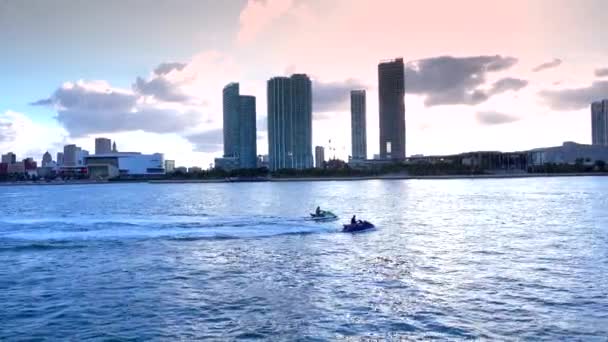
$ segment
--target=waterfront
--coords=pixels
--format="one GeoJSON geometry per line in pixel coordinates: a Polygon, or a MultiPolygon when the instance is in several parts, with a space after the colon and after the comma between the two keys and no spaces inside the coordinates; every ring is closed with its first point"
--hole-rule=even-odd
{"type": "Polygon", "coordinates": [[[571,177],[557,178],[417,180],[179,184],[143,184],[69,185],[58,187],[0,187],[3,204],[0,210],[0,340],[13,340],[28,337],[54,339],[134,339],[147,340],[260,338],[286,340],[309,338],[328,340],[353,336],[369,336],[459,339],[467,338],[548,340],[565,339],[602,340],[608,333],[608,177],[571,177]],[[338,234],[339,222],[314,224],[304,218],[318,204],[347,219],[354,213],[377,224],[378,230],[361,234],[338,234]]]}

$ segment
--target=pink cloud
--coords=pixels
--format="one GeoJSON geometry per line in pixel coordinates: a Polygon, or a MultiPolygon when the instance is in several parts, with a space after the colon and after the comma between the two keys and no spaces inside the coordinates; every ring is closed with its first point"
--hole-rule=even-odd
{"type": "Polygon", "coordinates": [[[242,44],[251,43],[259,34],[267,29],[274,21],[287,13],[293,7],[293,0],[267,0],[263,1],[257,0],[249,0],[240,15],[240,29],[237,37],[237,41],[242,44]]]}

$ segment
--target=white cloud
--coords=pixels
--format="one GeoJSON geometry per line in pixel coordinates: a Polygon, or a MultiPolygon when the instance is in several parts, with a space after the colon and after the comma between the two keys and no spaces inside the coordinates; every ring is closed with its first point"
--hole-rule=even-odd
{"type": "Polygon", "coordinates": [[[0,115],[0,152],[3,153],[11,152],[16,153],[18,159],[23,159],[27,157],[31,157],[37,160],[41,159],[43,153],[48,149],[52,150],[66,136],[66,132],[61,127],[54,125],[41,124],[33,121],[25,114],[9,110],[0,115]]]}

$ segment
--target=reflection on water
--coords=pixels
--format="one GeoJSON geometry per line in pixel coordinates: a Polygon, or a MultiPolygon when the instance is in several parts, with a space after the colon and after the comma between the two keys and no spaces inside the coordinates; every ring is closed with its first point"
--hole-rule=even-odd
{"type": "Polygon", "coordinates": [[[608,335],[608,178],[588,178],[327,182],[150,185],[136,184],[0,188],[3,203],[0,213],[0,340],[14,340],[26,337],[54,339],[150,339],[167,340],[255,338],[290,340],[301,338],[331,339],[367,336],[456,339],[475,338],[498,339],[600,339],[608,335]],[[339,234],[340,222],[314,223],[306,218],[318,204],[348,220],[352,214],[377,224],[378,230],[357,234],[339,234]]]}

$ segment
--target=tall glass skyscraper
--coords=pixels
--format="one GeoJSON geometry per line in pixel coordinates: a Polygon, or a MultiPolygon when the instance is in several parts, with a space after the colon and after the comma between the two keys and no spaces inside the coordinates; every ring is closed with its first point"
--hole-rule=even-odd
{"type": "Polygon", "coordinates": [[[352,156],[353,159],[367,159],[366,130],[366,94],[365,90],[354,90],[350,92],[351,98],[351,134],[352,156]]]}
{"type": "Polygon", "coordinates": [[[592,144],[597,145],[608,146],[608,99],[604,99],[606,100],[591,103],[592,128],[592,144]]]}
{"type": "Polygon", "coordinates": [[[406,141],[405,130],[405,114],[404,97],[405,93],[404,86],[404,65],[402,57],[389,61],[383,62],[378,65],[379,97],[380,155],[381,159],[404,159],[406,155],[405,146],[406,141]]]}
{"type": "Polygon", "coordinates": [[[223,90],[223,126],[224,148],[224,157],[238,159],[238,167],[243,168],[254,168],[257,166],[256,105],[255,97],[251,96],[240,96],[239,83],[229,83],[223,90]]]}
{"type": "Polygon", "coordinates": [[[239,142],[240,138],[239,123],[239,110],[240,104],[239,83],[230,83],[224,87],[223,92],[223,135],[224,157],[238,157],[239,151],[239,142]]]}
{"type": "Polygon", "coordinates": [[[257,142],[256,123],[256,100],[254,96],[240,96],[240,114],[239,119],[240,123],[239,128],[240,133],[239,150],[240,168],[257,168],[257,150],[256,146],[257,142]]]}
{"type": "Polygon", "coordinates": [[[295,74],[290,77],[274,77],[268,81],[267,86],[269,156],[269,169],[274,170],[285,168],[305,169],[313,167],[312,144],[312,87],[310,79],[304,74],[295,74]]]}

